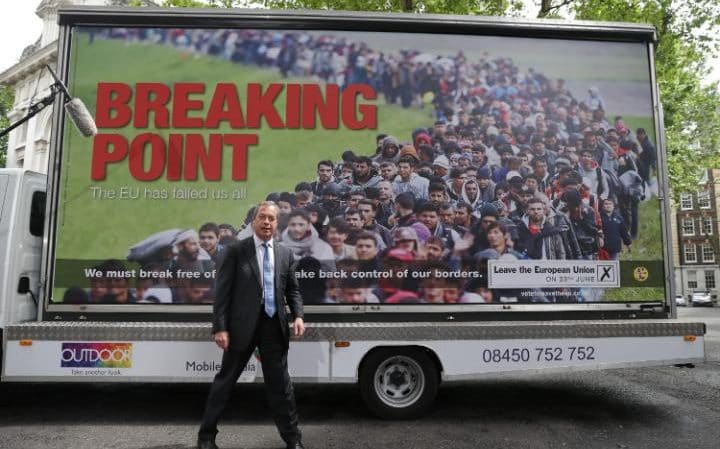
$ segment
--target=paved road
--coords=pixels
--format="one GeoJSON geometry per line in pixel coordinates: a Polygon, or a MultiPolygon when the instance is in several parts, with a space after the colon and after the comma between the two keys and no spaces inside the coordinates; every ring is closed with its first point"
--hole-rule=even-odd
{"type": "MultiPolygon", "coordinates": [[[[720,308],[707,309],[689,308],[679,310],[680,319],[690,321],[703,320],[709,325],[706,340],[707,362],[694,368],[662,367],[532,376],[500,376],[480,382],[442,385],[434,412],[417,421],[387,422],[375,419],[365,410],[356,387],[298,385],[297,393],[307,448],[323,449],[388,448],[438,449],[503,448],[662,449],[669,448],[717,449],[720,438],[720,308]]],[[[137,449],[188,449],[192,446],[207,387],[202,385],[62,385],[0,384],[0,448],[17,449],[84,448],[137,449]]],[[[260,385],[240,385],[217,441],[223,449],[251,449],[282,448],[264,403],[264,392],[260,385]]]]}

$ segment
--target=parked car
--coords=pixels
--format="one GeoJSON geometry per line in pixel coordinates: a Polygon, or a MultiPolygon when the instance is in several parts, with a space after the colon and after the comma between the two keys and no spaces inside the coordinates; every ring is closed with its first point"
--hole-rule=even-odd
{"type": "Polygon", "coordinates": [[[691,304],[693,307],[700,306],[705,306],[712,307],[714,304],[711,296],[709,291],[697,291],[692,294],[691,300],[691,304]]]}
{"type": "Polygon", "coordinates": [[[675,299],[676,306],[687,306],[687,300],[681,295],[677,295],[676,294],[675,299]]]}

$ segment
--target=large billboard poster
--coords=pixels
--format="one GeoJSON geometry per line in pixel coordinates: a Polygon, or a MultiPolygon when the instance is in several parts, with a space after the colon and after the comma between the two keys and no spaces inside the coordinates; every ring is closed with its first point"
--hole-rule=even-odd
{"type": "Polygon", "coordinates": [[[53,302],[70,304],[213,304],[215,278],[228,245],[251,235],[252,208],[260,201],[273,200],[280,208],[279,242],[295,253],[298,279],[306,305],[361,304],[566,304],[663,300],[664,292],[663,251],[648,48],[646,43],[386,32],[298,31],[259,29],[211,29],[75,27],[70,42],[69,81],[73,94],[88,102],[100,132],[89,140],[67,129],[63,140],[56,240],[53,302]]]}

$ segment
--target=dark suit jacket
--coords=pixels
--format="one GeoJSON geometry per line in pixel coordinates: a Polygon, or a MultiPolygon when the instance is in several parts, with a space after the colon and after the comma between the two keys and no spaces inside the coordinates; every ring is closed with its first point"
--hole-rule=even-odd
{"type": "MultiPolygon", "coordinates": [[[[216,297],[213,309],[213,332],[225,331],[229,332],[231,350],[242,351],[251,345],[260,313],[264,313],[264,308],[261,304],[262,299],[261,272],[258,265],[253,236],[230,245],[227,249],[225,259],[219,270],[216,285],[216,297]]],[[[303,318],[303,306],[294,270],[293,255],[290,249],[280,246],[278,242],[273,241],[275,276],[274,280],[276,309],[286,345],[289,346],[289,336],[288,319],[285,306],[289,306],[293,318],[303,318]]]]}

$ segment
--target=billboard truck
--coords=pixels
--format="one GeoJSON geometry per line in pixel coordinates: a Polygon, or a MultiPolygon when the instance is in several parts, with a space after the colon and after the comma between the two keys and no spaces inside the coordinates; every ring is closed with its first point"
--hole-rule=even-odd
{"type": "MultiPolygon", "coordinates": [[[[704,324],[677,322],[671,293],[667,185],[660,106],[653,62],[655,34],[650,26],[607,23],[522,22],[471,17],[273,11],[81,8],[61,10],[58,73],[72,94],[87,103],[99,131],[92,139],[81,136],[61,114],[55,114],[48,176],[11,169],[0,172],[2,381],[72,382],[208,382],[219,368],[221,354],[209,335],[215,280],[227,247],[250,235],[254,206],[272,200],[280,207],[279,243],[292,249],[308,322],[306,336],[292,341],[289,366],[296,382],[358,382],[367,405],[379,416],[397,418],[417,415],[430,408],[440,382],[472,379],[503,372],[547,372],[694,363],[704,361],[704,324]]],[[[240,381],[260,380],[261,369],[256,358],[249,363],[240,381]]]]}

